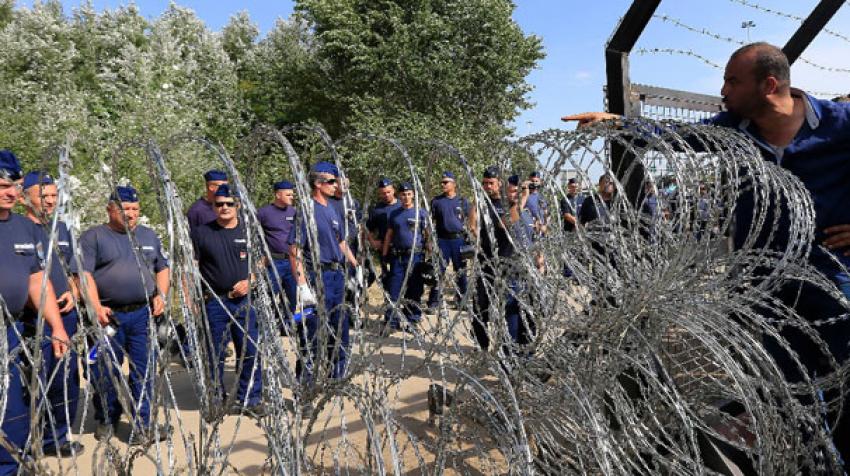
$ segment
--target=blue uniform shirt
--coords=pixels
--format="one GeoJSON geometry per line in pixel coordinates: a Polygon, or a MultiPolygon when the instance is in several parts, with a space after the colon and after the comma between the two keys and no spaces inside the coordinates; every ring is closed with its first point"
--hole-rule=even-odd
{"type": "Polygon", "coordinates": [[[264,231],[265,238],[269,248],[272,253],[281,254],[288,254],[289,250],[289,245],[288,241],[291,230],[294,224],[296,210],[294,206],[289,206],[285,208],[281,208],[273,204],[269,204],[259,209],[257,213],[257,217],[264,231]]]}
{"type": "Polygon", "coordinates": [[[383,240],[385,234],[389,224],[389,215],[401,207],[400,201],[396,200],[396,202],[392,204],[381,203],[376,205],[370,210],[368,219],[366,225],[368,231],[375,234],[378,240],[383,240]]]}
{"type": "MultiPolygon", "coordinates": [[[[316,236],[319,248],[320,263],[343,263],[345,258],[339,245],[345,238],[342,219],[330,202],[326,207],[313,199],[314,217],[316,224],[316,236]]],[[[289,244],[299,246],[302,250],[302,256],[305,262],[310,262],[312,255],[310,247],[310,240],[307,233],[307,216],[303,211],[298,216],[298,223],[290,230],[289,244]]]]}
{"type": "Polygon", "coordinates": [[[234,228],[230,229],[222,227],[216,220],[195,228],[192,233],[192,242],[201,275],[207,282],[216,294],[225,294],[231,290],[236,283],[249,277],[248,255],[246,230],[241,222],[234,228]]]}
{"type": "Polygon", "coordinates": [[[423,208],[412,207],[408,209],[400,208],[392,213],[389,218],[390,225],[389,226],[393,231],[392,248],[396,250],[408,250],[414,248],[421,249],[423,245],[423,235],[427,221],[427,214],[423,208]]]}
{"type": "Polygon", "coordinates": [[[154,275],[169,266],[163,254],[160,241],[154,231],[139,224],[134,231],[140,254],[139,259],[143,266],[140,270],[129,236],[125,233],[114,231],[106,225],[98,225],[83,233],[80,240],[83,254],[83,270],[92,274],[102,303],[108,306],[120,306],[147,302],[156,290],[154,275]]]}
{"type": "MultiPolygon", "coordinates": [[[[715,124],[739,130],[751,138],[761,151],[764,159],[778,164],[798,177],[809,191],[813,199],[816,216],[815,245],[819,245],[826,237],[823,229],[836,225],[850,223],[850,136],[850,104],[817,99],[797,90],[792,90],[792,94],[801,95],[806,109],[806,119],[798,133],[788,146],[783,149],[776,148],[765,141],[751,122],[726,112],[716,116],[710,121],[715,124]]],[[[736,207],[736,244],[741,245],[753,220],[754,199],[752,193],[743,193],[736,207]]],[[[824,272],[831,275],[838,271],[828,255],[831,254],[846,266],[850,266],[850,257],[843,256],[844,249],[827,252],[813,246],[810,257],[812,264],[824,272]]],[[[787,216],[781,216],[774,241],[778,246],[784,246],[788,239],[789,221],[787,216]]]]}
{"type": "Polygon", "coordinates": [[[534,220],[529,210],[526,209],[521,211],[519,220],[511,225],[511,235],[515,245],[523,249],[528,249],[533,245],[534,239],[534,233],[533,224],[534,220]]]}
{"type": "Polygon", "coordinates": [[[545,200],[542,199],[539,192],[533,190],[529,195],[526,201],[525,207],[531,214],[533,220],[540,222],[545,222],[545,215],[546,205],[545,200]]]}
{"type": "Polygon", "coordinates": [[[340,199],[334,197],[328,198],[328,203],[335,208],[340,217],[345,217],[347,230],[345,230],[347,237],[349,243],[353,243],[358,235],[357,231],[359,224],[362,220],[362,211],[359,202],[351,196],[350,200],[345,195],[340,199]]]}
{"type": "MultiPolygon", "coordinates": [[[[64,222],[58,222],[57,227],[56,240],[54,243],[54,255],[51,264],[49,275],[51,281],[57,298],[70,290],[68,278],[63,267],[63,261],[68,270],[73,274],[77,274],[77,268],[76,261],[73,257],[73,242],[69,231],[64,222]]],[[[47,253],[49,242],[49,229],[50,223],[43,226],[36,224],[38,240],[44,252],[47,253]]],[[[43,264],[46,264],[46,257],[45,260],[43,264]]]]}
{"type": "Polygon", "coordinates": [[[38,241],[38,227],[28,219],[17,214],[11,213],[7,220],[0,220],[0,285],[0,293],[10,313],[16,314],[23,310],[28,298],[29,282],[30,275],[42,270],[41,266],[40,245],[38,241]]]}
{"type": "MultiPolygon", "coordinates": [[[[578,219],[578,211],[579,209],[578,196],[576,195],[571,196],[566,194],[566,198],[561,199],[560,205],[561,211],[562,216],[567,213],[578,219]]],[[[575,231],[575,223],[570,223],[564,220],[564,231],[575,231]]]]}
{"type": "Polygon", "coordinates": [[[508,257],[513,255],[514,251],[514,247],[509,238],[506,230],[502,225],[502,219],[508,211],[508,209],[501,199],[491,200],[492,206],[485,202],[485,206],[489,207],[490,229],[487,228],[486,222],[482,219],[480,225],[480,241],[482,254],[487,258],[491,258],[496,254],[501,257],[508,257]],[[492,242],[490,238],[491,233],[494,235],[495,243],[492,242]]]}
{"type": "Polygon", "coordinates": [[[200,226],[216,220],[217,216],[212,203],[206,201],[204,197],[201,197],[192,204],[187,212],[187,217],[191,231],[200,226]]]}
{"type": "Polygon", "coordinates": [[[588,197],[583,201],[578,218],[580,224],[584,225],[593,222],[597,225],[608,225],[610,221],[609,211],[610,203],[603,200],[597,197],[588,197]]]}
{"type": "Polygon", "coordinates": [[[454,198],[450,198],[443,194],[432,199],[431,204],[432,215],[437,233],[439,238],[443,238],[450,234],[462,233],[465,228],[465,219],[469,213],[469,204],[467,200],[456,195],[454,198]]]}

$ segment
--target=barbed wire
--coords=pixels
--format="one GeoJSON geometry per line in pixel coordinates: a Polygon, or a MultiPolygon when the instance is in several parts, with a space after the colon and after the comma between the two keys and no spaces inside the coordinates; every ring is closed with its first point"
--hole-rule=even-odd
{"type": "MultiPolygon", "coordinates": [[[[803,17],[760,5],[746,0],[728,0],[731,2],[735,3],[783,18],[800,22],[806,21],[803,17]]],[[[842,40],[846,42],[850,42],[850,37],[830,29],[824,28],[821,31],[829,35],[842,40]]]]}

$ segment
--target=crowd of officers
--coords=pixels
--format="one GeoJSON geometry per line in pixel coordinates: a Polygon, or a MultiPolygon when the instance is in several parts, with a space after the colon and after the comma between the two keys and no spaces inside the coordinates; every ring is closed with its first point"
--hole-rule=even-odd
{"type": "MultiPolygon", "coordinates": [[[[154,424],[153,395],[158,364],[154,330],[163,323],[171,275],[157,232],[139,223],[141,211],[138,191],[131,186],[116,186],[106,203],[106,223],[85,230],[79,237],[79,259],[68,226],[54,217],[58,198],[57,182],[43,170],[24,173],[13,151],[0,151],[0,288],[7,327],[10,377],[2,429],[17,454],[0,446],[0,475],[15,473],[27,447],[40,446],[44,455],[69,456],[85,450],[70,434],[79,401],[80,360],[70,342],[87,321],[77,307],[89,305],[102,332],[96,332],[82,369],[94,387],[95,438],[104,441],[114,436],[122,413],[131,421],[130,444],[147,444],[167,437],[171,428],[154,424]],[[29,444],[31,405],[43,407],[41,442],[29,444]],[[127,358],[129,399],[121,398],[121,365],[127,358]],[[36,359],[28,343],[38,340],[42,358],[36,359]],[[23,216],[12,211],[19,203],[27,212],[23,216]],[[32,399],[29,393],[34,387],[44,394],[32,399]]],[[[487,203],[477,205],[458,193],[456,178],[450,170],[441,174],[441,194],[430,200],[430,218],[411,183],[381,178],[376,185],[378,202],[366,211],[352,197],[336,165],[320,161],[308,171],[309,194],[296,208],[294,183],[284,180],[273,184],[274,200],[257,211],[270,259],[263,261],[274,292],[285,311],[283,332],[296,332],[299,350],[296,373],[302,385],[312,386],[317,372],[334,379],[345,376],[350,352],[349,329],[356,320],[344,302],[377,279],[389,300],[380,335],[402,332],[416,334],[425,307],[435,309],[444,302],[441,286],[432,285],[426,305],[421,303],[429,278],[453,266],[458,299],[468,292],[467,260],[476,258],[471,242],[481,229],[479,255],[484,268],[476,278],[472,328],[481,349],[490,348],[491,294],[506,271],[494,263],[510,263],[519,246],[529,251],[546,226],[546,203],[539,196],[540,178],[535,172],[527,181],[514,174],[503,181],[502,172],[494,166],[485,170],[482,181],[487,203]],[[371,270],[365,251],[376,256],[380,273],[371,270]]],[[[230,413],[263,416],[261,364],[257,349],[259,337],[257,313],[249,298],[258,273],[249,268],[248,230],[240,215],[241,200],[221,170],[205,172],[206,192],[187,211],[193,252],[202,281],[206,325],[201,334],[208,344],[207,373],[220,404],[230,413]],[[237,360],[238,385],[229,399],[222,380],[228,343],[233,344],[237,360]]],[[[530,341],[534,322],[521,316],[516,297],[524,285],[514,272],[505,292],[504,318],[512,342],[503,345],[507,353],[530,341]]],[[[184,334],[178,345],[190,350],[184,334]]]]}

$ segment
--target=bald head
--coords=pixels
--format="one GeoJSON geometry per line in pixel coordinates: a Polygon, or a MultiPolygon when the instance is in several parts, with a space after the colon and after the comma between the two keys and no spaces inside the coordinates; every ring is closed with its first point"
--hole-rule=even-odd
{"type": "Polygon", "coordinates": [[[741,59],[751,64],[754,76],[757,81],[762,81],[770,77],[774,77],[780,85],[785,88],[790,87],[790,66],[787,57],[781,49],[775,46],[765,42],[758,42],[745,45],[740,48],[733,53],[730,58],[730,62],[737,59],[741,59]]]}

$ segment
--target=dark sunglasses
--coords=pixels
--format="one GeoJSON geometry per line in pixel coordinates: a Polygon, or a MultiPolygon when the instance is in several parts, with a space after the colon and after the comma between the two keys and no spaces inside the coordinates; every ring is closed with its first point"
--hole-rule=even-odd
{"type": "Polygon", "coordinates": [[[324,179],[321,178],[317,180],[319,183],[333,185],[337,183],[337,179],[333,178],[328,179],[324,179]]]}
{"type": "Polygon", "coordinates": [[[232,208],[236,206],[236,203],[233,201],[228,201],[224,202],[215,202],[215,204],[214,204],[216,208],[227,207],[232,208]]]}
{"type": "Polygon", "coordinates": [[[445,185],[446,184],[452,183],[452,181],[450,180],[445,180],[441,181],[441,184],[445,185]]]}

